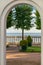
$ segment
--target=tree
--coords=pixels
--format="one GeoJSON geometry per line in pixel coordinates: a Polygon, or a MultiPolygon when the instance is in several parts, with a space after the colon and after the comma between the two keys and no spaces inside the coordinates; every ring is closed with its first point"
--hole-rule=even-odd
{"type": "Polygon", "coordinates": [[[36,10],[36,14],[35,12],[36,18],[35,16],[36,22],[35,21],[36,26],[36,29],[41,29],[41,21],[39,12],[36,10]]]}
{"type": "Polygon", "coordinates": [[[12,20],[13,22],[12,16],[13,18],[12,14],[12,10],[11,10],[7,18],[7,25],[6,23],[7,28],[11,27],[12,25],[12,20]]]}
{"type": "Polygon", "coordinates": [[[31,22],[32,18],[31,14],[32,16],[32,11],[33,9],[31,5],[27,5],[24,4],[16,6],[14,10],[16,11],[14,12],[15,14],[14,13],[15,18],[14,19],[14,23],[12,23],[16,26],[14,27],[18,29],[19,28],[23,29],[22,30],[22,40],[24,40],[24,29],[29,30],[32,26],[31,22]]]}

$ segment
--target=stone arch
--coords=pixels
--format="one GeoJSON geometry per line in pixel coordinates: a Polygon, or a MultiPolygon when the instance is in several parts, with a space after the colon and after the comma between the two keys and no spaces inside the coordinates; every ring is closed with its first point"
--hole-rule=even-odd
{"type": "Polygon", "coordinates": [[[41,25],[42,31],[42,35],[41,44],[43,41],[43,27],[42,29],[43,23],[42,24],[43,20],[42,9],[40,5],[35,2],[31,0],[25,1],[27,0],[22,1],[24,0],[18,1],[13,1],[13,0],[6,5],[5,6],[2,11],[0,16],[1,28],[1,51],[0,49],[1,53],[0,56],[1,58],[0,65],[6,65],[6,55],[5,50],[6,52],[5,44],[6,40],[5,42],[6,37],[5,33],[6,35],[6,20],[9,13],[12,8],[18,4],[23,4],[21,3],[29,4],[35,7],[37,7],[35,8],[39,11],[41,18],[41,25]]]}

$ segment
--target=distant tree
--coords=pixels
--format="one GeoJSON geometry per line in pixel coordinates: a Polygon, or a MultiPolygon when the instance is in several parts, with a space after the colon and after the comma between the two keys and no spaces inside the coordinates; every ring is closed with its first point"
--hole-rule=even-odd
{"type": "Polygon", "coordinates": [[[35,12],[36,18],[35,16],[36,22],[35,21],[36,26],[36,29],[41,29],[41,21],[39,12],[36,10],[36,14],[35,12]]]}
{"type": "Polygon", "coordinates": [[[15,10],[14,14],[15,12],[14,16],[15,16],[13,24],[14,25],[16,26],[14,27],[18,29],[19,28],[23,29],[22,30],[22,41],[24,38],[24,29],[28,30],[32,27],[31,20],[34,18],[30,15],[32,15],[33,7],[31,5],[26,5],[24,4],[16,6],[14,10],[15,10]]]}
{"type": "Polygon", "coordinates": [[[7,25],[6,23],[7,28],[11,27],[12,25],[12,20],[13,22],[12,16],[13,18],[12,14],[12,10],[11,10],[7,18],[7,25]]]}

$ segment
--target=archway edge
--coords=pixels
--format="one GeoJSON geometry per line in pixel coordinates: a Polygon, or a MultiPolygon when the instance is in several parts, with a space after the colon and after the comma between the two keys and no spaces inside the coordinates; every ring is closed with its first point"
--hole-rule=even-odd
{"type": "MultiPolygon", "coordinates": [[[[5,52],[5,38],[6,36],[5,34],[6,30],[5,32],[6,28],[6,19],[8,14],[12,8],[14,6],[21,3],[25,3],[30,4],[36,7],[39,12],[41,16],[41,22],[43,22],[43,18],[42,15],[43,17],[42,12],[43,9],[37,4],[33,1],[29,0],[29,1],[24,0],[26,1],[17,1],[9,2],[3,9],[0,16],[2,18],[0,19],[1,25],[1,46],[0,47],[1,49],[0,58],[1,56],[0,60],[1,58],[0,65],[6,65],[5,60],[6,57],[5,52]]],[[[43,33],[42,35],[42,43],[43,41],[43,33]]],[[[42,34],[43,32],[43,28],[42,29],[42,34]]],[[[43,24],[41,25],[43,26],[43,24]]],[[[42,63],[42,65],[43,65],[43,64],[42,63]]]]}
{"type": "MultiPolygon", "coordinates": [[[[1,23],[4,23],[5,22],[10,11],[13,7],[19,4],[25,3],[23,4],[29,4],[33,6],[37,9],[40,14],[41,19],[42,21],[42,14],[43,10],[42,10],[41,6],[38,6],[40,5],[35,2],[31,0],[23,0],[19,1],[20,0],[16,1],[12,1],[7,4],[4,8],[1,13],[0,18],[1,23]],[[2,22],[2,20],[3,20],[3,21],[2,22]]],[[[2,25],[1,24],[1,26],[2,26],[2,25]]]]}
{"type": "Polygon", "coordinates": [[[8,6],[12,5],[12,7],[18,4],[22,3],[31,4],[32,6],[35,6],[37,8],[37,10],[39,10],[39,8],[42,10],[41,8],[42,8],[39,3],[37,3],[34,1],[33,0],[22,0],[20,1],[20,0],[15,1],[13,0],[5,4],[5,6],[2,5],[3,8],[1,8],[1,11],[0,11],[1,13],[0,14],[1,17],[4,11],[8,6]],[[14,3],[14,4],[13,3],[14,3]],[[13,4],[13,5],[12,5],[13,4]]]}

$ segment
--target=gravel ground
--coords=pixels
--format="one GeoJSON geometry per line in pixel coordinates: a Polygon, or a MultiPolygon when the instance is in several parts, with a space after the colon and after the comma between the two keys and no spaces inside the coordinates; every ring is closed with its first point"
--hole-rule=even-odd
{"type": "Polygon", "coordinates": [[[23,53],[19,52],[17,47],[11,47],[7,49],[6,54],[6,58],[7,60],[6,65],[41,65],[41,54],[39,53],[23,53]]]}

